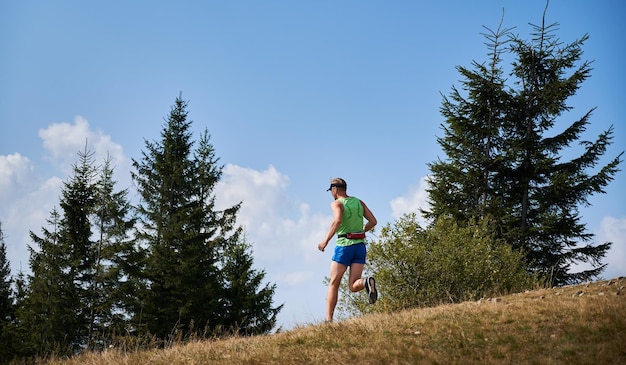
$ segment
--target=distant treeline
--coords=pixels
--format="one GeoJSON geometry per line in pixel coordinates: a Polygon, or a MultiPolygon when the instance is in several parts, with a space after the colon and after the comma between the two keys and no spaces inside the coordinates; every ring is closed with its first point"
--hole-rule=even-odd
{"type": "Polygon", "coordinates": [[[283,306],[272,304],[275,286],[264,282],[266,271],[254,269],[250,246],[243,228],[236,225],[236,219],[241,203],[223,210],[216,210],[214,189],[223,172],[206,130],[197,141],[192,140],[185,102],[179,97],[172,108],[159,141],[147,142],[141,160],[133,160],[132,178],[141,199],[137,206],[131,206],[126,189],[117,190],[110,158],[99,165],[87,147],[81,152],[69,178],[63,185],[58,209],[54,208],[40,234],[31,231],[30,272],[11,279],[4,238],[0,247],[0,267],[3,280],[0,299],[2,347],[0,354],[3,359],[55,355],[70,355],[87,349],[98,350],[112,345],[161,346],[181,339],[235,334],[248,335],[267,333],[275,327],[277,315],[283,306]]]}

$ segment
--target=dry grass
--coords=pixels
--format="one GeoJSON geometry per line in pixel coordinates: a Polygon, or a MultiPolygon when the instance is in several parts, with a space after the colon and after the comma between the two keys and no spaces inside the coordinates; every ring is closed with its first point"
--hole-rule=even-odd
{"type": "Polygon", "coordinates": [[[288,332],[273,335],[197,342],[178,345],[168,349],[131,352],[112,349],[103,353],[86,354],[67,360],[54,360],[47,362],[52,365],[67,364],[119,365],[142,364],[173,365],[186,364],[372,364],[626,364],[626,279],[620,278],[585,285],[539,290],[487,300],[411,310],[398,313],[370,315],[328,325],[322,324],[297,328],[288,332]]]}

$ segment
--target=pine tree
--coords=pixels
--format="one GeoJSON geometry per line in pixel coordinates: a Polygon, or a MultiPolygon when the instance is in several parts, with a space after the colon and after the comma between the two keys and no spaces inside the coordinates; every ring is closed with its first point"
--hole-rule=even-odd
{"type": "Polygon", "coordinates": [[[10,320],[13,315],[13,297],[12,282],[10,265],[6,255],[6,246],[2,229],[1,220],[0,222],[0,325],[6,320],[10,320]]]}
{"type": "Polygon", "coordinates": [[[491,51],[489,68],[474,62],[475,71],[458,68],[465,79],[463,83],[466,99],[454,87],[450,99],[444,98],[442,113],[445,118],[444,137],[437,139],[448,159],[429,164],[432,174],[428,191],[432,209],[424,214],[432,219],[447,215],[462,224],[473,218],[491,217],[495,223],[491,228],[495,237],[505,239],[513,248],[523,250],[530,269],[544,277],[552,285],[568,284],[597,277],[606,266],[600,263],[611,243],[592,245],[593,236],[587,232],[579,214],[579,206],[588,204],[589,195],[604,192],[603,188],[611,181],[621,161],[621,153],[593,175],[587,172],[598,164],[611,142],[613,127],[605,131],[594,142],[582,141],[584,152],[578,157],[565,162],[564,156],[573,150],[571,144],[580,139],[588,124],[592,110],[560,132],[556,131],[556,122],[565,118],[564,114],[572,109],[566,102],[590,75],[590,62],[584,62],[577,66],[582,54],[581,48],[587,36],[564,47],[552,32],[556,24],[545,26],[534,26],[533,41],[527,42],[505,30],[487,34],[491,51]],[[499,51],[506,43],[515,60],[512,65],[512,83],[505,77],[499,51]],[[570,273],[571,264],[588,261],[594,268],[578,273],[570,273]]]}
{"type": "Polygon", "coordinates": [[[85,152],[79,152],[79,162],[73,166],[73,173],[68,182],[64,183],[61,194],[60,206],[62,213],[54,209],[48,222],[53,228],[52,232],[43,227],[43,237],[39,237],[31,232],[31,239],[39,248],[30,248],[30,264],[32,275],[30,276],[25,300],[21,309],[23,333],[38,336],[24,343],[32,343],[31,351],[37,355],[47,355],[53,352],[64,355],[73,353],[81,348],[88,341],[89,331],[89,311],[92,293],[89,291],[95,279],[95,257],[94,243],[91,238],[92,232],[91,217],[93,213],[95,201],[95,180],[98,169],[94,166],[93,155],[85,147],[85,152]]]}
{"type": "Polygon", "coordinates": [[[147,152],[142,152],[143,158],[141,162],[132,160],[136,171],[132,174],[142,199],[138,209],[141,226],[137,236],[147,246],[149,251],[144,272],[147,288],[142,294],[143,307],[141,313],[147,331],[163,339],[184,325],[188,324],[188,318],[180,315],[189,305],[184,290],[185,284],[183,279],[184,269],[180,254],[187,240],[192,236],[188,224],[191,207],[191,197],[192,163],[190,158],[192,145],[190,124],[187,120],[186,103],[179,98],[171,111],[165,127],[161,134],[162,140],[158,143],[146,142],[147,152]]]}
{"type": "Polygon", "coordinates": [[[444,96],[441,111],[447,125],[441,125],[445,136],[436,139],[447,156],[447,160],[439,160],[429,164],[432,175],[428,190],[431,207],[431,211],[423,211],[424,217],[432,219],[442,216],[451,217],[460,222],[492,216],[500,216],[504,207],[500,194],[501,185],[497,176],[502,164],[502,151],[505,137],[501,132],[502,128],[507,122],[507,114],[511,100],[506,88],[506,81],[501,67],[503,47],[506,46],[510,29],[504,29],[500,26],[496,32],[489,30],[484,35],[488,41],[490,59],[487,65],[473,62],[474,70],[459,66],[457,70],[466,79],[462,82],[463,88],[467,93],[467,98],[454,86],[449,98],[444,96]]]}
{"type": "Polygon", "coordinates": [[[12,334],[14,326],[15,316],[14,294],[12,288],[13,281],[11,274],[10,264],[7,258],[6,249],[6,245],[4,241],[4,236],[0,220],[0,343],[4,344],[0,348],[0,359],[4,359],[8,362],[14,355],[13,347],[14,343],[12,334]]]}
{"type": "Polygon", "coordinates": [[[225,304],[222,313],[225,323],[235,324],[234,328],[237,334],[248,335],[253,335],[266,333],[273,329],[276,323],[276,317],[283,305],[272,307],[272,300],[276,285],[271,285],[267,283],[262,287],[266,272],[253,269],[253,259],[251,253],[251,247],[244,237],[225,252],[225,261],[222,274],[224,278],[225,288],[223,299],[225,304]]]}
{"type": "Polygon", "coordinates": [[[237,204],[222,211],[218,211],[215,207],[215,197],[213,192],[222,174],[222,167],[211,143],[209,134],[206,129],[201,135],[193,155],[193,184],[191,192],[192,200],[190,214],[188,222],[193,236],[188,241],[181,252],[183,259],[187,266],[184,272],[184,280],[187,284],[186,295],[194,298],[188,309],[188,314],[200,328],[213,330],[233,325],[232,323],[224,320],[222,315],[223,309],[222,293],[223,289],[223,283],[220,271],[223,266],[223,261],[229,247],[238,240],[241,230],[235,227],[236,216],[241,204],[237,204]]]}
{"type": "Polygon", "coordinates": [[[93,286],[95,280],[96,248],[92,236],[92,225],[91,218],[95,209],[96,197],[96,182],[98,170],[93,159],[94,153],[88,151],[86,146],[84,151],[78,153],[79,161],[73,167],[73,173],[68,182],[64,183],[61,194],[60,207],[63,212],[61,221],[59,242],[61,251],[67,256],[68,261],[64,271],[68,285],[65,288],[63,302],[60,304],[72,309],[72,314],[64,319],[64,324],[67,341],[75,347],[84,344],[88,341],[89,329],[90,304],[92,300],[92,293],[89,289],[93,286]]]}
{"type": "Polygon", "coordinates": [[[227,250],[239,240],[240,229],[235,226],[236,216],[240,203],[221,211],[215,209],[214,189],[221,176],[222,171],[206,129],[195,148],[190,130],[191,122],[187,120],[187,103],[178,97],[171,110],[158,142],[146,142],[147,151],[142,153],[142,161],[132,161],[135,169],[132,175],[142,199],[138,207],[139,229],[137,236],[148,250],[144,273],[146,290],[141,294],[141,318],[135,319],[139,327],[163,340],[170,340],[173,336],[194,335],[200,332],[210,334],[236,325],[220,314],[224,309],[224,284],[221,272],[227,250]]]}
{"type": "Polygon", "coordinates": [[[27,287],[27,278],[23,271],[20,270],[14,278],[15,289],[14,294],[14,311],[13,324],[9,332],[10,339],[6,342],[11,354],[7,359],[25,356],[32,354],[32,348],[27,345],[25,346],[22,340],[31,338],[33,334],[26,335],[23,324],[20,319],[20,311],[23,307],[25,302],[28,288],[27,287]]]}
{"type": "Polygon", "coordinates": [[[111,160],[108,156],[101,169],[99,178],[96,184],[96,193],[92,223],[94,228],[96,239],[94,243],[94,277],[90,284],[88,294],[89,325],[87,346],[91,348],[97,343],[101,343],[116,333],[123,333],[126,323],[126,316],[136,309],[134,295],[138,287],[138,267],[141,256],[134,245],[134,241],[129,238],[129,233],[134,225],[134,220],[130,218],[131,206],[127,198],[128,190],[115,191],[116,182],[113,178],[113,170],[111,160]]]}
{"type": "Polygon", "coordinates": [[[134,222],[127,218],[131,208],[126,198],[126,191],[114,192],[113,170],[108,159],[101,170],[94,164],[93,153],[86,149],[78,153],[79,161],[73,167],[73,174],[63,186],[59,205],[61,210],[54,209],[48,222],[53,231],[43,228],[42,238],[31,232],[31,238],[37,247],[30,247],[30,267],[32,272],[25,287],[22,278],[18,283],[22,293],[18,313],[19,335],[24,345],[23,355],[45,356],[54,353],[65,355],[75,353],[86,346],[94,348],[96,343],[102,345],[114,331],[125,328],[127,312],[134,308],[130,299],[135,290],[131,283],[137,282],[131,274],[140,258],[127,235],[134,222]]]}
{"type": "Polygon", "coordinates": [[[21,356],[43,356],[58,350],[68,354],[65,326],[65,320],[73,316],[74,303],[68,303],[66,295],[72,285],[68,280],[67,269],[69,263],[68,256],[61,248],[60,242],[60,234],[61,216],[57,209],[53,209],[47,222],[51,230],[42,227],[43,236],[39,237],[30,231],[31,240],[36,244],[37,248],[29,247],[30,256],[29,265],[32,273],[27,277],[27,284],[24,301],[18,309],[17,314],[19,323],[18,338],[21,344],[21,356]]]}
{"type": "Polygon", "coordinates": [[[606,265],[600,262],[611,246],[610,242],[592,245],[593,236],[581,221],[579,207],[589,205],[589,196],[596,193],[604,193],[604,189],[617,173],[623,152],[594,174],[587,171],[595,168],[611,143],[614,130],[612,126],[600,134],[595,141],[580,141],[583,153],[570,161],[563,158],[568,151],[577,152],[571,145],[582,138],[582,134],[589,124],[593,109],[553,136],[545,136],[554,131],[556,122],[574,107],[567,104],[567,99],[574,95],[584,81],[590,76],[591,63],[587,61],[577,65],[582,55],[582,47],[588,36],[564,46],[555,35],[556,23],[546,26],[544,20],[541,25],[534,26],[533,40],[526,41],[517,37],[513,39],[512,50],[518,60],[513,65],[513,76],[519,81],[514,96],[515,100],[509,123],[503,128],[507,136],[506,160],[510,162],[507,173],[515,203],[512,214],[518,234],[512,237],[514,244],[526,251],[528,261],[554,285],[570,284],[599,277],[606,265]],[[571,265],[578,262],[590,263],[593,268],[580,272],[570,273],[571,265]]]}

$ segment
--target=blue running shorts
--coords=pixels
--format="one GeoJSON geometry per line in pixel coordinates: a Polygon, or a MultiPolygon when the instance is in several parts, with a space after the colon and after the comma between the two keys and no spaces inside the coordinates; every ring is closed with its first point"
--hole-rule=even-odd
{"type": "Polygon", "coordinates": [[[332,260],[346,266],[349,266],[354,263],[361,264],[366,264],[366,248],[365,243],[360,243],[347,246],[335,246],[334,253],[332,260]]]}

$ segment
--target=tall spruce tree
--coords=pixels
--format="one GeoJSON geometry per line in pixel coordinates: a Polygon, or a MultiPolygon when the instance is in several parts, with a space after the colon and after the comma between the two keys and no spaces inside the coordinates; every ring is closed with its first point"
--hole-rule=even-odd
{"type": "Polygon", "coordinates": [[[244,236],[225,252],[225,260],[222,274],[225,285],[223,298],[224,306],[221,312],[225,323],[234,323],[236,333],[242,335],[253,335],[266,333],[274,328],[277,316],[283,305],[273,308],[272,303],[273,295],[277,285],[263,284],[266,273],[253,268],[253,259],[251,253],[251,247],[244,236]]]}
{"type": "Polygon", "coordinates": [[[4,322],[2,321],[7,321],[11,319],[13,315],[13,294],[12,285],[13,281],[11,275],[10,263],[7,258],[6,245],[4,239],[4,234],[2,230],[2,223],[0,220],[0,327],[4,322]]]}
{"type": "Polygon", "coordinates": [[[140,225],[137,237],[149,250],[144,271],[146,283],[146,290],[140,294],[143,307],[141,311],[141,325],[145,325],[145,330],[163,339],[183,325],[187,325],[190,318],[181,314],[193,299],[185,296],[184,268],[180,253],[188,239],[192,236],[188,222],[191,211],[191,196],[192,172],[191,149],[193,143],[191,139],[190,124],[187,120],[186,105],[181,99],[177,99],[161,135],[160,143],[146,141],[146,151],[142,152],[142,162],[132,160],[135,171],[132,175],[142,200],[138,208],[140,225]]]}
{"type": "MultiPolygon", "coordinates": [[[[1,220],[0,222],[0,343],[4,344],[0,348],[0,359],[5,359],[7,363],[14,355],[13,347],[14,343],[13,338],[13,332],[15,320],[15,301],[12,287],[13,281],[11,274],[10,264],[7,258],[6,246],[2,229],[1,220]]],[[[0,364],[4,361],[0,360],[0,364]]]]}
{"type": "Polygon", "coordinates": [[[65,324],[66,319],[73,317],[74,313],[75,303],[70,303],[67,299],[66,293],[71,291],[72,283],[68,282],[67,268],[69,264],[68,255],[64,252],[60,243],[61,215],[55,207],[51,212],[47,222],[50,229],[42,227],[42,238],[30,232],[31,239],[37,248],[29,246],[30,257],[29,262],[31,273],[27,278],[27,283],[24,301],[18,309],[17,314],[19,324],[18,339],[21,344],[20,355],[25,356],[44,356],[55,351],[69,353],[65,324]]]}
{"type": "Polygon", "coordinates": [[[580,141],[582,151],[572,148],[572,143],[580,140],[589,123],[594,107],[563,130],[551,136],[545,135],[554,131],[555,125],[563,115],[574,108],[566,103],[590,75],[591,69],[590,62],[585,61],[578,65],[582,55],[582,47],[588,36],[564,46],[554,33],[558,24],[545,25],[545,14],[542,24],[534,27],[532,41],[526,41],[517,37],[513,39],[512,50],[517,60],[513,65],[513,75],[518,81],[510,122],[503,131],[511,137],[507,141],[506,160],[512,162],[506,172],[516,197],[513,215],[518,221],[515,227],[520,234],[512,237],[515,243],[526,251],[529,262],[548,278],[551,284],[569,284],[598,277],[607,265],[600,263],[611,245],[610,241],[593,246],[593,235],[587,231],[579,212],[579,207],[589,205],[589,196],[596,193],[602,193],[618,169],[623,152],[593,173],[613,139],[613,125],[604,131],[593,141],[580,141]],[[569,272],[573,263],[590,263],[591,269],[579,272],[569,272]],[[569,151],[582,154],[570,160],[563,158],[569,151]]]}
{"type": "Polygon", "coordinates": [[[23,306],[26,297],[27,287],[27,278],[23,271],[20,270],[14,278],[15,289],[14,294],[14,312],[12,325],[8,332],[9,337],[6,342],[6,349],[10,355],[6,358],[9,363],[12,358],[23,356],[28,352],[29,347],[24,345],[21,340],[27,338],[24,333],[18,312],[23,306]]]}
{"type": "Polygon", "coordinates": [[[31,232],[31,238],[37,247],[30,247],[30,266],[32,273],[28,278],[18,312],[19,327],[18,336],[23,344],[23,355],[71,354],[87,346],[93,348],[95,344],[103,345],[114,332],[120,333],[126,326],[126,315],[135,308],[131,299],[136,287],[130,284],[137,275],[131,275],[140,258],[128,235],[134,221],[129,217],[131,207],[126,198],[127,191],[114,192],[113,170],[108,158],[101,169],[94,164],[93,153],[86,148],[78,154],[79,160],[73,167],[73,174],[63,185],[59,204],[60,210],[54,209],[48,222],[51,231],[44,227],[42,237],[31,232]]]}
{"type": "Polygon", "coordinates": [[[97,189],[96,185],[98,170],[94,160],[94,153],[87,150],[87,145],[84,151],[78,153],[79,160],[73,167],[73,173],[68,182],[64,183],[61,192],[60,207],[63,213],[61,221],[59,242],[63,253],[67,256],[68,261],[64,271],[68,284],[64,293],[64,300],[62,305],[72,308],[72,316],[65,319],[66,340],[74,346],[84,345],[88,341],[90,309],[94,294],[91,289],[95,280],[97,251],[92,235],[93,231],[92,217],[95,209],[97,189]]]}
{"type": "Polygon", "coordinates": [[[116,182],[113,178],[114,171],[111,158],[107,157],[102,167],[97,181],[93,215],[91,219],[95,238],[94,245],[94,261],[93,265],[94,275],[88,289],[88,299],[89,321],[87,346],[91,348],[97,345],[101,345],[115,334],[124,333],[127,322],[126,317],[136,310],[135,294],[139,286],[138,281],[139,276],[138,272],[141,256],[129,234],[134,225],[134,220],[131,216],[131,206],[127,196],[128,190],[115,191],[116,182]]]}
{"type": "Polygon", "coordinates": [[[43,238],[31,233],[31,239],[39,247],[35,248],[30,247],[30,266],[32,274],[29,278],[28,288],[22,311],[22,327],[37,337],[31,338],[32,350],[37,355],[47,355],[54,352],[64,355],[74,353],[87,343],[89,334],[89,308],[92,293],[89,291],[95,278],[95,252],[92,237],[92,224],[90,219],[94,208],[95,200],[97,168],[94,166],[93,155],[86,147],[84,152],[78,152],[79,160],[73,167],[73,175],[63,185],[60,202],[61,213],[54,208],[48,223],[53,228],[52,232],[43,227],[43,238]]]}
{"type": "Polygon", "coordinates": [[[423,211],[426,218],[433,219],[442,216],[451,217],[460,222],[466,222],[474,218],[481,218],[489,215],[501,216],[505,204],[500,193],[503,187],[499,180],[498,172],[504,162],[502,153],[505,136],[500,132],[507,121],[507,113],[510,108],[511,98],[507,92],[505,75],[501,67],[503,49],[506,44],[510,29],[504,29],[500,27],[494,32],[488,29],[488,33],[484,33],[489,49],[489,62],[485,64],[473,62],[474,71],[458,65],[457,70],[465,79],[462,84],[466,97],[454,86],[449,97],[444,96],[441,111],[446,123],[442,127],[445,136],[436,139],[448,158],[430,163],[431,177],[428,190],[431,207],[431,211],[423,211]]]}
{"type": "Polygon", "coordinates": [[[220,313],[224,308],[222,296],[224,285],[220,272],[224,264],[224,253],[239,239],[240,229],[234,226],[240,203],[222,211],[215,210],[214,188],[221,176],[222,168],[218,163],[208,132],[204,132],[195,150],[190,130],[192,122],[187,120],[187,103],[178,96],[163,128],[160,142],[145,142],[147,151],[143,151],[141,161],[133,160],[134,171],[132,175],[142,200],[138,207],[139,224],[137,236],[148,251],[144,273],[146,290],[141,294],[142,309],[140,318],[136,318],[139,327],[161,339],[168,340],[173,335],[185,335],[197,332],[211,333],[220,328],[229,328],[236,324],[226,322],[220,313]]]}
{"type": "Polygon", "coordinates": [[[510,34],[507,30],[487,34],[491,49],[490,68],[474,63],[475,71],[459,68],[466,80],[463,84],[467,98],[454,88],[450,99],[444,98],[442,113],[445,118],[444,136],[438,140],[448,158],[429,164],[432,173],[428,190],[432,209],[424,214],[430,218],[451,216],[461,223],[488,215],[495,218],[493,233],[498,237],[505,238],[514,248],[523,250],[530,269],[542,275],[549,284],[556,285],[574,283],[599,276],[605,267],[601,262],[612,243],[592,244],[593,235],[587,232],[579,213],[579,206],[589,204],[589,195],[602,192],[617,171],[623,152],[593,173],[588,171],[597,165],[611,143],[613,126],[600,134],[595,141],[581,141],[582,155],[571,160],[565,160],[566,155],[578,152],[571,144],[581,139],[593,110],[586,113],[562,131],[556,130],[557,121],[563,121],[572,108],[567,101],[590,75],[590,62],[581,62],[582,48],[587,36],[564,46],[554,35],[556,24],[546,26],[543,20],[541,26],[535,26],[531,42],[513,36],[501,43],[502,38],[510,34]],[[505,43],[514,59],[510,80],[502,77],[503,69],[497,52],[505,43]],[[577,263],[590,263],[591,269],[573,273],[569,270],[577,263]]]}

